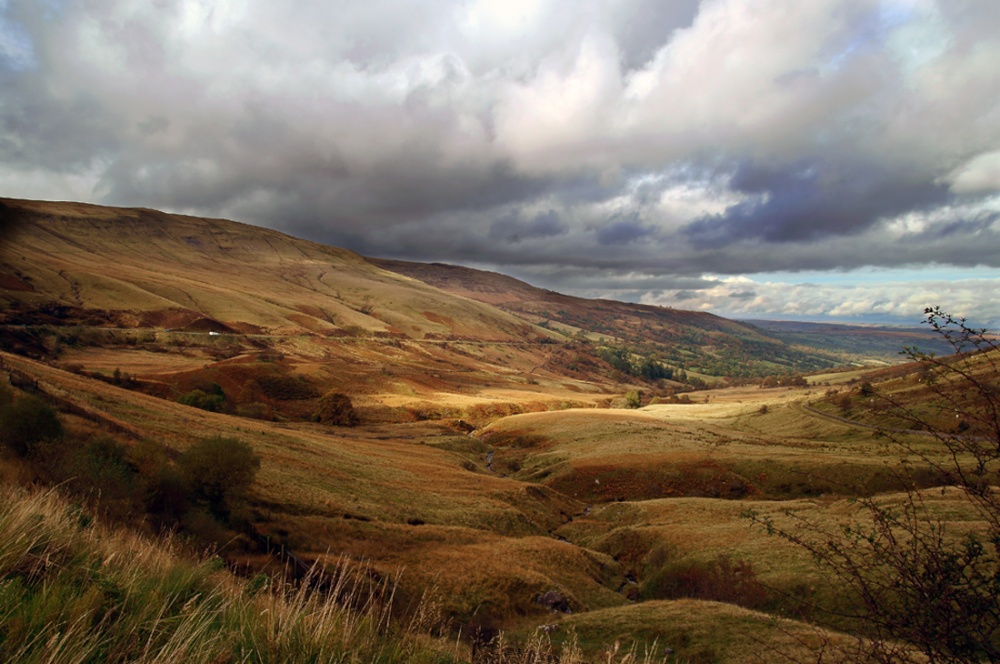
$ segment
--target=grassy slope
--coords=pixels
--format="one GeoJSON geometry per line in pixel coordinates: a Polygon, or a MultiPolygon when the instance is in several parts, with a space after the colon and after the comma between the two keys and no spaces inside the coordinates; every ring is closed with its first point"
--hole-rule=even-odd
{"type": "MultiPolygon", "coordinates": [[[[264,349],[288,357],[282,368],[311,380],[320,394],[334,388],[358,396],[376,419],[385,417],[385,408],[442,408],[449,395],[466,395],[479,402],[562,401],[612,388],[612,381],[597,374],[570,373],[549,361],[562,351],[548,342],[558,335],[490,306],[381,269],[350,252],[297,239],[277,232],[228,221],[169,215],[157,211],[3,199],[4,232],[0,254],[0,300],[11,337],[28,335],[19,325],[44,323],[71,340],[60,347],[62,363],[110,373],[114,368],[169,385],[173,397],[199,383],[219,382],[233,395],[256,376],[246,367],[222,366],[219,359],[252,360],[264,349]],[[184,355],[191,361],[152,367],[149,356],[129,351],[145,349],[184,355]],[[131,339],[108,340],[107,327],[138,330],[131,339]],[[244,333],[209,339],[209,329],[244,333]],[[196,369],[214,364],[212,371],[198,373],[196,369]]],[[[271,403],[276,409],[290,408],[296,417],[295,404],[271,403]]]]}
{"type": "MultiPolygon", "coordinates": [[[[600,479],[602,486],[639,471],[687,463],[690,468],[733,468],[732,475],[710,475],[715,483],[765,466],[770,474],[809,480],[838,468],[846,482],[877,468],[869,433],[780,404],[803,393],[790,390],[730,390],[711,392],[708,404],[647,407],[640,411],[570,411],[516,416],[499,420],[479,440],[426,424],[344,430],[249,421],[196,410],[124,390],[7,354],[7,364],[37,376],[46,390],[129,425],[143,435],[183,448],[196,438],[217,433],[247,439],[265,460],[254,494],[259,529],[281,537],[299,553],[335,566],[343,556],[369,562],[391,578],[401,578],[405,596],[415,597],[428,588],[437,588],[445,612],[466,621],[473,613],[512,628],[530,628],[549,619],[533,599],[550,588],[561,591],[578,614],[571,621],[586,648],[596,648],[606,634],[620,634],[637,613],[618,592],[629,570],[643,583],[649,556],[659,549],[672,561],[706,562],[721,554],[750,561],[763,581],[780,588],[823,587],[803,553],[749,527],[738,515],[749,506],[782,519],[787,510],[824,518],[842,518],[849,504],[834,495],[768,502],[766,491],[784,491],[761,481],[756,499],[736,501],[705,497],[707,484],[677,484],[675,494],[696,497],[610,496],[598,492],[574,498],[572,489],[600,479]],[[523,451],[522,469],[506,479],[484,470],[486,451],[494,451],[494,468],[502,469],[505,455],[523,451]],[[532,476],[548,455],[572,471],[543,478],[532,476]],[[585,471],[596,466],[602,474],[593,477],[585,471]],[[767,414],[758,412],[762,402],[771,405],[767,414]]],[[[671,640],[690,656],[713,652],[719,661],[738,661],[751,645],[740,635],[720,641],[700,632],[696,621],[649,633],[671,640]]],[[[688,618],[722,612],[741,625],[738,634],[750,634],[760,614],[698,602],[688,618]]],[[[644,605],[641,616],[673,616],[673,602],[644,605]]],[[[818,486],[805,481],[791,491],[812,491],[818,486]]],[[[641,620],[631,635],[648,636],[641,620]]]]}
{"type": "Polygon", "coordinates": [[[170,312],[180,322],[194,314],[217,320],[235,328],[326,332],[355,326],[365,330],[418,338],[431,334],[454,335],[485,340],[526,340],[538,336],[524,322],[476,302],[455,298],[419,282],[379,269],[350,251],[299,240],[274,231],[228,221],[171,215],[151,210],[110,208],[80,204],[3,200],[8,223],[4,238],[2,271],[5,282],[23,284],[25,288],[4,290],[6,304],[53,302],[81,308],[132,312],[151,326],[168,315],[152,316],[151,312],[170,312]]]}
{"type": "MultiPolygon", "coordinates": [[[[0,657],[10,662],[214,662],[401,662],[468,661],[468,647],[433,636],[441,627],[437,595],[425,596],[415,618],[394,621],[391,602],[365,599],[365,585],[353,590],[346,583],[332,595],[311,594],[306,588],[279,588],[259,577],[246,581],[231,576],[214,560],[192,561],[169,541],[153,541],[96,523],[54,492],[27,492],[0,485],[0,657]]],[[[563,646],[561,655],[545,661],[573,664],[584,661],[621,662],[661,662],[667,647],[689,662],[741,662],[753,657],[767,659],[776,646],[792,656],[805,654],[809,645],[845,639],[789,620],[777,621],[766,615],[719,603],[679,599],[565,616],[553,642],[563,646]]],[[[525,639],[539,654],[553,651],[548,639],[535,635],[525,639]]],[[[490,662],[525,662],[522,655],[499,652],[490,662]]]]}
{"type": "MultiPolygon", "coordinates": [[[[437,661],[461,651],[411,626],[390,623],[388,605],[373,600],[357,611],[329,597],[293,589],[270,588],[266,579],[239,580],[227,573],[217,560],[194,561],[179,554],[178,547],[167,541],[152,541],[96,523],[53,492],[32,494],[0,485],[0,658],[7,662],[181,662],[226,664],[230,662],[370,662],[437,661]]],[[[342,589],[359,600],[364,596],[344,585],[342,589]]]]}
{"type": "Polygon", "coordinates": [[[764,330],[707,313],[607,300],[578,298],[535,287],[507,276],[458,266],[375,259],[369,259],[376,265],[420,280],[452,293],[491,304],[533,323],[538,323],[569,334],[582,334],[592,339],[625,343],[656,353],[670,365],[704,373],[733,375],[737,370],[754,365],[774,371],[804,371],[832,365],[831,357],[820,351],[793,348],[767,334],[764,330]]]}

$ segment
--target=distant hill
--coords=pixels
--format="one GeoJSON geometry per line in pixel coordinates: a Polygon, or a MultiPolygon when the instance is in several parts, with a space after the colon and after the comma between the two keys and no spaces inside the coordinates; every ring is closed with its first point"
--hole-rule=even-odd
{"type": "Polygon", "coordinates": [[[848,359],[858,361],[871,360],[893,363],[901,361],[900,351],[904,347],[915,347],[924,353],[949,354],[954,350],[929,328],[856,325],[781,321],[749,320],[744,322],[790,344],[806,346],[839,354],[848,359]]]}
{"type": "Polygon", "coordinates": [[[380,259],[368,259],[375,265],[422,281],[452,293],[490,304],[530,322],[571,335],[577,335],[599,342],[623,345],[645,355],[654,355],[671,367],[708,375],[751,376],[784,371],[805,371],[832,366],[841,360],[821,350],[794,347],[763,329],[707,313],[608,300],[579,298],[535,287],[511,277],[491,272],[437,263],[430,264],[380,259]]]}

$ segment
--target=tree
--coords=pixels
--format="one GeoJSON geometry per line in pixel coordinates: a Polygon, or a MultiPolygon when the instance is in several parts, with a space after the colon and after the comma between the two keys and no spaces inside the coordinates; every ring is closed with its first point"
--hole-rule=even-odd
{"type": "Polygon", "coordinates": [[[923,398],[898,396],[865,384],[880,417],[890,418],[894,426],[881,429],[880,436],[940,479],[937,491],[961,501],[964,521],[975,525],[961,530],[947,524],[931,510],[930,493],[917,489],[900,473],[901,500],[865,495],[857,499],[859,517],[838,531],[801,519],[797,529],[777,528],[771,520],[748,511],[750,519],[809,551],[839,582],[852,609],[838,613],[859,637],[855,661],[899,662],[912,661],[914,648],[931,662],[967,662],[1000,661],[1000,415],[1000,344],[983,329],[973,328],[965,320],[934,308],[925,310],[926,322],[956,353],[942,358],[908,347],[903,354],[922,365],[923,398]]]}
{"type": "Polygon", "coordinates": [[[29,456],[41,442],[56,442],[63,438],[63,427],[55,411],[41,399],[32,395],[24,395],[14,399],[4,399],[8,402],[0,406],[0,441],[18,456],[23,457],[29,456]]]}
{"type": "Polygon", "coordinates": [[[320,400],[313,416],[314,420],[324,424],[338,426],[355,426],[358,422],[358,416],[349,397],[341,393],[331,391],[324,395],[320,400]]]}
{"type": "Polygon", "coordinates": [[[225,395],[221,388],[218,384],[213,383],[210,388],[210,393],[200,389],[195,389],[178,397],[178,403],[195,407],[204,410],[212,412],[222,412],[225,401],[225,395]]]}
{"type": "Polygon", "coordinates": [[[194,496],[207,502],[210,510],[218,517],[228,517],[233,507],[244,499],[260,467],[260,460],[249,444],[234,438],[216,436],[196,442],[181,457],[178,464],[181,474],[194,496]]]}
{"type": "Polygon", "coordinates": [[[625,403],[628,408],[636,409],[641,407],[641,402],[642,396],[640,391],[636,390],[631,390],[625,394],[625,403]]]}

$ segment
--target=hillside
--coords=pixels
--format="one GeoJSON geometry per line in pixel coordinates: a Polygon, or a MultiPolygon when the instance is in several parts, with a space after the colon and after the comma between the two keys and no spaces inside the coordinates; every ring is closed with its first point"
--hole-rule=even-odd
{"type": "Polygon", "coordinates": [[[105,321],[125,327],[151,327],[245,332],[342,334],[357,331],[404,338],[467,337],[485,341],[532,341],[544,336],[510,316],[480,304],[451,297],[421,283],[381,270],[354,253],[294,238],[274,231],[224,220],[189,217],[142,209],[120,209],[81,204],[5,200],[0,200],[4,229],[0,281],[6,322],[25,323],[55,319],[68,322],[105,321]]]}
{"type": "Polygon", "coordinates": [[[751,327],[708,314],[560,295],[499,275],[457,267],[368,260],[351,252],[232,221],[81,204],[0,199],[3,234],[0,261],[1,348],[58,362],[64,367],[102,375],[123,374],[137,378],[139,390],[174,400],[193,390],[222,390],[229,410],[253,416],[303,418],[314,412],[317,397],[333,389],[351,394],[369,422],[470,416],[476,407],[500,414],[561,404],[594,405],[637,386],[677,389],[726,376],[750,376],[808,370],[832,365],[831,357],[794,348],[751,327]]]}
{"type": "Polygon", "coordinates": [[[847,325],[841,324],[752,320],[745,322],[789,344],[805,346],[838,354],[847,359],[862,361],[879,361],[890,364],[899,362],[901,349],[905,347],[916,347],[922,351],[948,355],[953,350],[928,328],[847,325]]]}
{"type": "Polygon", "coordinates": [[[765,330],[704,312],[698,312],[609,300],[578,298],[535,287],[508,276],[457,266],[434,263],[428,264],[369,258],[375,265],[422,281],[452,293],[490,304],[532,323],[570,335],[579,335],[595,341],[623,345],[645,355],[654,354],[665,364],[685,371],[715,376],[757,376],[769,373],[813,370],[834,365],[836,360],[824,351],[804,346],[794,346],[767,334],[765,330]]]}

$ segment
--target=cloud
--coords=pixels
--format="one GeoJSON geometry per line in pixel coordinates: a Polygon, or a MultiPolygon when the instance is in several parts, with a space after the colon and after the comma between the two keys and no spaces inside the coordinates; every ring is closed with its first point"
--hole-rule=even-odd
{"type": "Polygon", "coordinates": [[[556,211],[551,209],[526,220],[521,218],[517,213],[499,219],[490,224],[489,238],[508,243],[516,244],[528,239],[548,238],[567,233],[567,228],[556,211]]]}
{"type": "Polygon", "coordinates": [[[826,284],[755,281],[745,277],[729,277],[708,288],[695,291],[687,290],[650,294],[643,298],[643,303],[714,311],[736,319],[759,318],[810,320],[829,318],[846,321],[906,321],[914,324],[922,320],[925,307],[942,306],[955,315],[966,316],[980,324],[991,326],[1000,324],[1000,279],[941,280],[933,278],[916,286],[911,282],[882,281],[872,286],[844,283],[826,284]]]}
{"type": "Polygon", "coordinates": [[[950,187],[952,191],[958,194],[991,194],[1000,193],[1000,151],[994,151],[978,155],[961,166],[949,175],[950,187]]]}
{"type": "MultiPolygon", "coordinates": [[[[889,2],[867,0],[758,1],[438,0],[421,3],[339,3],[172,0],[98,0],[88,3],[6,0],[0,3],[0,182],[2,195],[95,201],[241,219],[376,255],[483,265],[587,293],[640,297],[668,283],[697,294],[719,278],[775,271],[889,269],[925,264],[1000,268],[1000,34],[1000,5],[992,0],[889,2]]],[[[729,299],[762,308],[764,291],[751,284],[729,299]]]]}
{"type": "Polygon", "coordinates": [[[831,164],[820,161],[810,161],[805,163],[776,166],[752,164],[742,164],[729,184],[746,197],[722,213],[697,220],[688,225],[685,230],[695,246],[721,246],[751,238],[778,244],[793,241],[806,241],[852,234],[906,211],[922,211],[948,203],[948,187],[943,184],[918,180],[908,181],[903,174],[886,171],[877,165],[863,163],[831,164]]]}
{"type": "Polygon", "coordinates": [[[600,245],[620,245],[633,243],[649,235],[653,232],[636,219],[620,219],[607,224],[596,231],[597,241],[600,245]]]}

